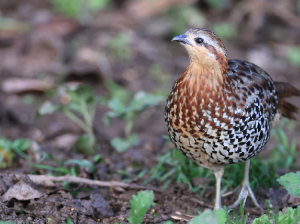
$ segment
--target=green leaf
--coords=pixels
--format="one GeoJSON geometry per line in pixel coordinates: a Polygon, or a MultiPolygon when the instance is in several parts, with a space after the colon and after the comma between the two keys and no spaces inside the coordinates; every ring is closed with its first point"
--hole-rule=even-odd
{"type": "Polygon", "coordinates": [[[292,46],[294,47],[290,47],[287,53],[287,57],[289,61],[293,66],[298,67],[300,66],[300,47],[298,47],[292,46]]]}
{"type": "Polygon", "coordinates": [[[108,102],[108,106],[116,115],[114,116],[119,116],[121,114],[125,112],[125,106],[120,100],[116,99],[113,99],[108,102]]]}
{"type": "Polygon", "coordinates": [[[170,221],[167,221],[161,224],[173,224],[172,221],[168,220],[170,221]]]}
{"type": "Polygon", "coordinates": [[[213,224],[211,223],[220,224],[224,224],[226,221],[226,215],[225,211],[221,209],[219,210],[214,211],[210,210],[207,209],[198,216],[192,219],[189,223],[190,224],[200,224],[198,223],[205,224],[213,224]]]}
{"type": "Polygon", "coordinates": [[[300,197],[300,172],[298,171],[295,173],[289,173],[282,176],[278,179],[277,180],[280,184],[284,186],[284,187],[288,192],[290,195],[300,197]]]}
{"type": "MultiPolygon", "coordinates": [[[[70,109],[77,112],[78,113],[82,115],[82,109],[80,105],[79,106],[79,102],[72,101],[68,106],[68,109],[70,109]]],[[[67,109],[65,106],[63,111],[62,109],[63,113],[65,109],[67,109]]]]}
{"type": "Polygon", "coordinates": [[[103,118],[103,122],[105,125],[109,125],[110,124],[110,120],[113,116],[114,118],[114,114],[111,110],[110,112],[107,112],[104,116],[103,118]]]}
{"type": "Polygon", "coordinates": [[[147,107],[156,106],[162,101],[166,101],[165,100],[162,96],[159,96],[151,94],[142,91],[138,91],[134,96],[134,98],[129,108],[131,108],[128,110],[132,110],[141,111],[147,108],[147,107]]]}
{"type": "Polygon", "coordinates": [[[231,24],[229,23],[219,23],[221,24],[216,24],[213,29],[213,30],[221,39],[225,39],[233,37],[237,35],[237,31],[235,27],[231,24]]]}
{"type": "Polygon", "coordinates": [[[217,10],[221,10],[224,6],[224,5],[226,2],[226,0],[211,0],[206,2],[212,7],[217,10]]]}
{"type": "Polygon", "coordinates": [[[84,152],[85,154],[89,154],[94,152],[95,150],[96,141],[95,137],[90,135],[84,134],[80,136],[79,136],[74,145],[74,150],[80,152],[84,152]]]}
{"type": "Polygon", "coordinates": [[[47,101],[39,108],[38,112],[40,115],[51,114],[60,108],[59,107],[59,106],[51,104],[53,103],[49,101],[47,101]]]}
{"type": "Polygon", "coordinates": [[[111,141],[111,145],[119,152],[123,152],[125,151],[137,143],[138,139],[137,135],[133,134],[126,139],[124,139],[117,137],[112,139],[111,141]]]}
{"type": "Polygon", "coordinates": [[[46,165],[40,164],[31,164],[29,165],[36,168],[43,169],[53,171],[60,172],[64,174],[70,174],[70,171],[67,169],[63,167],[54,167],[46,165]]]}
{"type": "Polygon", "coordinates": [[[130,201],[131,208],[129,212],[129,216],[128,220],[130,224],[140,224],[143,222],[144,218],[144,216],[152,204],[154,199],[154,195],[153,191],[147,190],[145,191],[139,191],[137,195],[133,195],[132,199],[130,201]]]}
{"type": "Polygon", "coordinates": [[[52,0],[52,2],[54,6],[55,10],[56,10],[66,15],[66,16],[74,18],[79,14],[82,0],[52,0]]]}
{"type": "Polygon", "coordinates": [[[102,157],[99,153],[97,156],[96,154],[93,158],[93,162],[96,163],[101,162],[99,161],[103,158],[102,157]]]}
{"type": "Polygon", "coordinates": [[[131,51],[131,47],[130,49],[129,44],[132,38],[131,37],[129,33],[122,33],[110,39],[109,46],[111,52],[122,59],[129,59],[131,56],[132,52],[131,51]]]}
{"type": "Polygon", "coordinates": [[[101,9],[103,8],[108,4],[110,0],[90,0],[88,1],[88,5],[89,9],[93,12],[96,12],[101,9]]]}
{"type": "Polygon", "coordinates": [[[291,207],[287,208],[283,208],[283,209],[280,213],[279,211],[279,216],[278,218],[279,222],[277,223],[290,224],[300,224],[300,209],[299,205],[296,209],[291,208],[291,207]]]}
{"type": "Polygon", "coordinates": [[[3,149],[10,149],[11,147],[11,143],[12,145],[11,141],[7,140],[9,139],[4,138],[0,138],[0,148],[3,149]]]}
{"type": "Polygon", "coordinates": [[[263,214],[261,217],[257,218],[255,218],[252,224],[263,224],[270,223],[269,218],[266,214],[263,214]]]}
{"type": "Polygon", "coordinates": [[[88,102],[92,102],[94,97],[94,93],[91,88],[87,85],[80,85],[76,87],[66,87],[67,94],[70,96],[72,102],[73,101],[79,101],[79,98],[83,99],[88,102]]]}
{"type": "Polygon", "coordinates": [[[95,169],[93,163],[88,160],[84,160],[70,159],[71,160],[66,160],[68,161],[64,162],[65,165],[72,164],[76,164],[80,166],[89,168],[91,171],[95,171],[93,170],[95,169]]]}
{"type": "Polygon", "coordinates": [[[12,143],[11,148],[14,148],[12,149],[23,151],[29,148],[31,143],[29,140],[23,139],[19,138],[21,139],[17,139],[13,142],[12,143]]]}
{"type": "Polygon", "coordinates": [[[113,99],[117,99],[124,103],[125,102],[127,102],[132,96],[132,94],[127,90],[116,83],[113,81],[109,80],[105,82],[105,85],[108,90],[109,89],[111,97],[109,98],[113,99]]]}
{"type": "Polygon", "coordinates": [[[67,224],[73,224],[73,222],[68,216],[67,219],[67,224]]]}

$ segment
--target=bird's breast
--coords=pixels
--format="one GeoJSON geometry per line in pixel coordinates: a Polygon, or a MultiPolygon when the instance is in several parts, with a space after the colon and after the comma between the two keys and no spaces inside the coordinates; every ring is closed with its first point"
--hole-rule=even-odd
{"type": "Polygon", "coordinates": [[[255,101],[252,109],[249,113],[245,110],[241,110],[237,105],[235,99],[235,94],[231,91],[222,88],[217,85],[217,91],[215,91],[216,86],[210,85],[204,80],[198,79],[194,81],[191,76],[189,81],[178,79],[173,88],[167,102],[165,116],[167,126],[170,138],[180,151],[197,163],[208,168],[213,164],[221,165],[245,161],[258,153],[269,139],[269,121],[262,116],[262,105],[255,101]],[[252,116],[246,116],[247,113],[252,116]]]}
{"type": "Polygon", "coordinates": [[[205,80],[191,78],[188,80],[178,80],[175,84],[167,102],[166,112],[170,125],[175,128],[184,136],[192,135],[195,139],[203,135],[207,135],[214,136],[224,128],[232,128],[235,115],[235,110],[228,96],[224,92],[220,86],[216,87],[212,85],[205,80]]]}

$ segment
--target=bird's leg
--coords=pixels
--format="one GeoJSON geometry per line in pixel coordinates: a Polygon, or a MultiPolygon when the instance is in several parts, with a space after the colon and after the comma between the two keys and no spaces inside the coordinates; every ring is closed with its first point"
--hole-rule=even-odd
{"type": "Polygon", "coordinates": [[[258,203],[250,186],[249,177],[250,160],[247,160],[245,163],[244,176],[242,183],[235,189],[232,191],[227,193],[222,196],[223,197],[230,195],[239,191],[240,191],[238,198],[232,205],[227,208],[234,208],[238,206],[242,200],[246,198],[249,195],[256,207],[260,208],[262,210],[261,206],[258,203]]]}
{"type": "Polygon", "coordinates": [[[214,210],[222,209],[221,200],[221,180],[224,173],[224,168],[223,166],[219,168],[221,169],[217,171],[214,171],[214,174],[216,178],[216,192],[215,201],[214,210]]]}

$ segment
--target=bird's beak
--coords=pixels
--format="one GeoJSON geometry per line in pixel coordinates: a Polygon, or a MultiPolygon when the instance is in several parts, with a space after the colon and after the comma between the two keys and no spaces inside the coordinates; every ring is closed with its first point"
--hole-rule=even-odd
{"type": "Polygon", "coordinates": [[[188,37],[184,34],[180,34],[182,35],[175,36],[172,40],[172,41],[176,41],[182,43],[183,44],[187,44],[191,46],[192,46],[188,40],[186,38],[188,37]]]}

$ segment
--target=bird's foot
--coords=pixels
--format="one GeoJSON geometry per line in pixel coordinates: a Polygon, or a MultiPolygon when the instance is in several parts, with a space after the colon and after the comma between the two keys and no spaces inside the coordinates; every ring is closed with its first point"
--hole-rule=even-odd
{"type": "Polygon", "coordinates": [[[253,202],[255,206],[262,210],[262,208],[258,203],[250,186],[250,185],[249,181],[242,180],[244,181],[237,187],[232,191],[226,193],[221,196],[224,197],[237,193],[238,191],[239,193],[238,199],[231,205],[227,207],[232,209],[236,207],[249,195],[253,202]]]}
{"type": "Polygon", "coordinates": [[[234,190],[227,192],[221,195],[223,196],[220,197],[226,197],[230,195],[235,194],[239,192],[240,192],[241,188],[241,184],[239,184],[234,190]]]}
{"type": "Polygon", "coordinates": [[[222,206],[221,203],[215,203],[213,211],[214,210],[224,209],[223,208],[222,206]]]}

